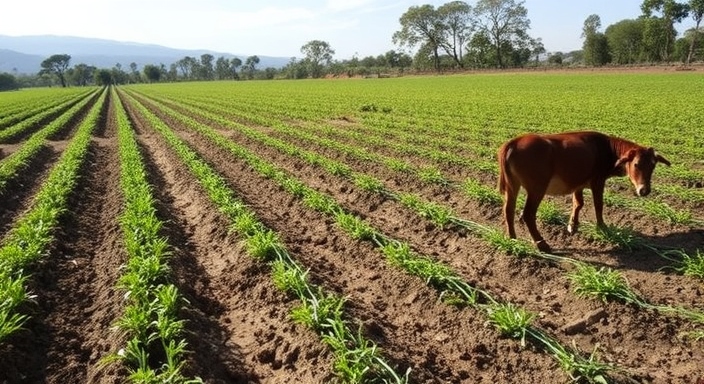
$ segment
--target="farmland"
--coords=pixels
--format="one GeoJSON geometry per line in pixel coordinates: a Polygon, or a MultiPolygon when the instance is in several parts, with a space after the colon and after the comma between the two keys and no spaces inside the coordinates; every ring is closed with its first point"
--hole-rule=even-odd
{"type": "MultiPolygon", "coordinates": [[[[661,383],[696,382],[704,377],[704,121],[698,102],[704,98],[704,78],[698,72],[616,73],[594,71],[582,73],[516,73],[345,80],[179,83],[0,94],[0,268],[0,382],[158,382],[169,376],[180,383],[197,377],[208,383],[253,382],[357,382],[470,383],[591,381],[661,383]],[[496,150],[503,141],[525,132],[551,132],[584,129],[598,130],[651,146],[673,163],[655,168],[652,195],[637,199],[626,179],[611,179],[606,186],[605,231],[596,230],[590,198],[586,199],[581,232],[570,237],[565,228],[571,197],[550,197],[542,204],[538,223],[556,255],[539,253],[529,242],[505,239],[501,222],[501,200],[496,191],[496,150]]],[[[517,225],[520,239],[528,238],[526,229],[517,225]]]]}

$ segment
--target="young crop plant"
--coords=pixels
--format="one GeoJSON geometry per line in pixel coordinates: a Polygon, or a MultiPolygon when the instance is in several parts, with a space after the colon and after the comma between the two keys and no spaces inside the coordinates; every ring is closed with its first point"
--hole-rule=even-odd
{"type": "Polygon", "coordinates": [[[550,201],[543,201],[539,207],[537,213],[537,219],[546,224],[563,226],[567,225],[568,217],[554,202],[550,201]]]}
{"type": "Polygon", "coordinates": [[[645,243],[643,239],[635,234],[635,232],[628,228],[618,227],[607,223],[604,227],[599,227],[590,223],[586,223],[582,227],[584,230],[585,236],[593,241],[613,245],[620,249],[631,251],[643,247],[645,243]]]}
{"type": "Polygon", "coordinates": [[[645,200],[643,203],[643,210],[652,216],[665,221],[671,224],[690,225],[692,224],[694,220],[691,212],[686,210],[677,210],[662,202],[651,200],[645,200]]]}
{"type": "Polygon", "coordinates": [[[512,338],[519,339],[522,347],[525,347],[528,328],[536,316],[522,308],[518,307],[511,303],[497,303],[492,305],[487,306],[488,321],[498,329],[501,334],[512,338]]]}
{"type": "Polygon", "coordinates": [[[503,202],[503,198],[498,192],[496,188],[489,188],[477,180],[469,178],[464,181],[461,187],[465,195],[472,199],[477,201],[481,204],[492,206],[501,206],[503,202]]]}
{"type": "Polygon", "coordinates": [[[680,260],[678,261],[678,265],[674,267],[677,271],[687,276],[692,276],[704,281],[704,252],[698,249],[695,255],[689,255],[684,252],[680,251],[674,251],[680,256],[680,260]]]}
{"type": "Polygon", "coordinates": [[[605,302],[609,299],[618,299],[624,302],[643,306],[647,305],[641,297],[631,290],[626,280],[620,273],[609,268],[603,268],[597,269],[592,265],[584,263],[580,263],[576,265],[576,270],[570,273],[568,277],[575,285],[574,289],[577,295],[584,297],[593,297],[601,300],[605,302]]]}
{"type": "Polygon", "coordinates": [[[448,185],[449,181],[442,175],[441,171],[436,168],[432,167],[424,167],[417,171],[418,178],[425,183],[430,184],[434,184],[444,186],[448,185]]]}
{"type": "Polygon", "coordinates": [[[523,239],[513,239],[507,236],[502,230],[494,228],[487,228],[481,235],[488,243],[496,249],[501,251],[507,254],[519,257],[528,256],[539,256],[540,254],[536,250],[534,245],[523,239]]]}
{"type": "Polygon", "coordinates": [[[424,201],[416,195],[408,193],[401,193],[398,197],[399,202],[410,209],[416,211],[420,216],[429,220],[439,227],[442,228],[451,222],[454,215],[451,209],[433,202],[424,201]]]}
{"type": "Polygon", "coordinates": [[[374,193],[385,193],[386,189],[383,182],[374,177],[368,175],[362,174],[354,174],[353,179],[354,184],[360,188],[366,191],[374,193]]]}
{"type": "Polygon", "coordinates": [[[556,342],[541,331],[532,327],[528,327],[525,332],[532,338],[540,342],[548,352],[552,354],[564,371],[569,373],[573,383],[609,384],[612,381],[608,373],[615,371],[622,371],[615,366],[611,364],[601,362],[597,360],[596,347],[587,359],[583,357],[561,344],[556,342]]]}

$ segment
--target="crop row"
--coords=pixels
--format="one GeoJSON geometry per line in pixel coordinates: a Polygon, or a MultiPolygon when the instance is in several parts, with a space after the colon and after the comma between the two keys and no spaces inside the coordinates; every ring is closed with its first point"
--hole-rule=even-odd
{"type": "Polygon", "coordinates": [[[17,220],[10,232],[3,240],[0,250],[0,309],[0,340],[17,331],[28,317],[20,312],[22,305],[33,298],[32,294],[26,290],[25,286],[33,264],[47,253],[48,247],[54,238],[53,232],[61,215],[65,211],[69,194],[75,186],[79,170],[84,160],[92,132],[96,126],[107,92],[103,91],[98,101],[92,108],[79,127],[75,136],[33,200],[30,210],[17,220]]]}

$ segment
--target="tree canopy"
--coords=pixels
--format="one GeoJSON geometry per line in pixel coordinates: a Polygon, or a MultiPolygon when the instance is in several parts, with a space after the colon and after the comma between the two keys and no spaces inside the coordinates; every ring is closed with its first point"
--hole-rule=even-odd
{"type": "Polygon", "coordinates": [[[40,74],[53,74],[57,76],[63,88],[67,86],[65,77],[64,75],[70,64],[71,56],[67,54],[55,54],[44,60],[41,64],[41,69],[40,74]]]}

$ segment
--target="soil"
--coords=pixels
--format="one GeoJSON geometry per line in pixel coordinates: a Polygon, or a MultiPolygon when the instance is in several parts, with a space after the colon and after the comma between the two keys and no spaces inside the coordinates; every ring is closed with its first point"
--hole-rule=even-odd
{"type": "MultiPolygon", "coordinates": [[[[328,217],[311,210],[270,180],[262,177],[242,160],[145,102],[159,117],[209,163],[267,227],[277,232],[292,255],[308,270],[311,282],[347,299],[344,311],[350,322],[379,347],[382,355],[399,373],[410,369],[411,383],[565,383],[571,378],[546,351],[500,335],[478,310],[444,304],[438,291],[386,262],[380,251],[368,242],[353,240],[328,217]]],[[[140,112],[123,97],[135,129],[166,236],[172,248],[172,279],[188,302],[183,311],[189,353],[184,373],[210,383],[335,383],[332,353],[315,332],[290,320],[298,301],[274,287],[268,266],[247,256],[226,217],[211,203],[198,183],[140,112]]],[[[612,378],[618,382],[667,383],[695,383],[704,381],[704,345],[685,336],[695,326],[686,319],[617,302],[605,302],[577,297],[567,276],[570,266],[504,255],[462,228],[439,228],[391,199],[361,190],[349,181],[211,122],[199,119],[233,141],[311,186],[334,197],[341,205],[387,235],[408,242],[415,251],[447,264],[468,283],[490,292],[498,299],[515,303],[538,315],[534,325],[587,355],[595,349],[598,359],[624,369],[612,378]]],[[[93,140],[78,184],[47,257],[33,268],[29,285],[36,299],[24,309],[32,316],[23,329],[0,344],[0,383],[125,383],[128,374],[121,365],[103,360],[124,346],[125,339],[112,328],[124,305],[123,294],[116,286],[126,256],[119,223],[123,202],[120,188],[114,100],[110,100],[93,140]]],[[[667,263],[647,250],[626,251],[595,244],[581,235],[569,236],[558,226],[542,227],[553,247],[574,258],[621,271],[633,289],[652,303],[702,309],[704,287],[700,281],[663,268],[667,263]]],[[[268,134],[349,165],[353,170],[373,176],[397,192],[412,192],[452,208],[457,216],[488,225],[500,226],[499,209],[472,202],[455,189],[429,185],[386,168],[268,130],[268,134]]],[[[52,164],[57,160],[69,135],[58,139],[0,195],[3,237],[13,220],[25,210],[52,164]]],[[[606,210],[606,222],[629,226],[657,245],[693,248],[704,245],[704,230],[663,224],[636,212],[606,210]]],[[[464,179],[463,170],[443,169],[453,178],[464,179]]],[[[593,215],[587,203],[582,215],[593,215]]],[[[398,156],[388,148],[385,155],[398,156]]]]}

